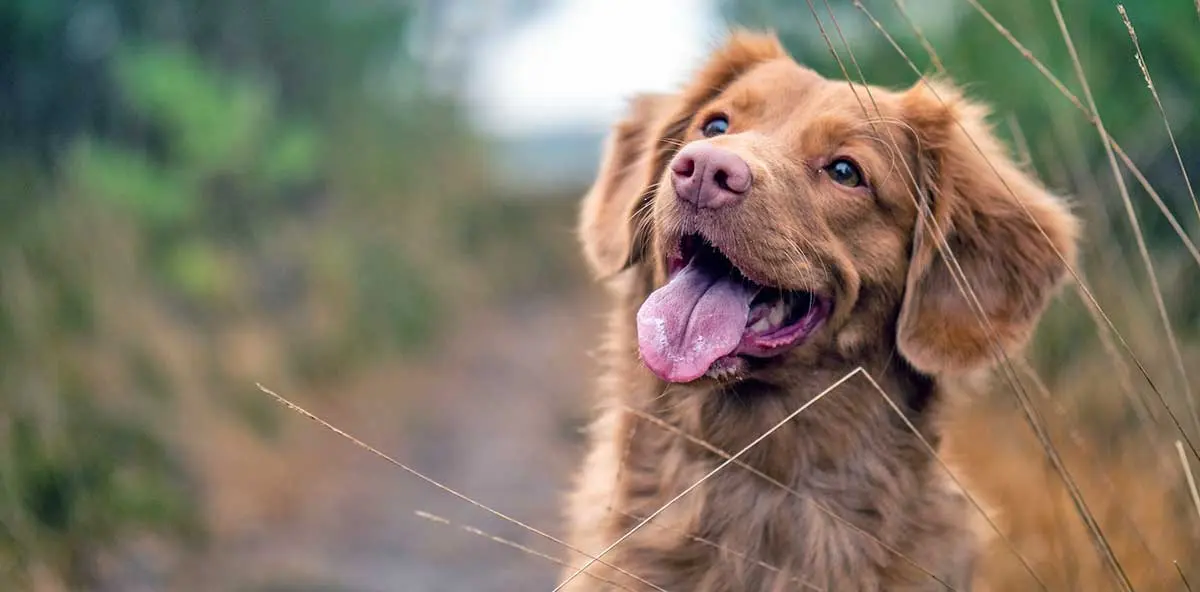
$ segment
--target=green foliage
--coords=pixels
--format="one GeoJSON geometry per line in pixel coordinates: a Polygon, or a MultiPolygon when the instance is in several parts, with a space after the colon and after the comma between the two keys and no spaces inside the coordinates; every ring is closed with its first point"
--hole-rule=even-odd
{"type": "Polygon", "coordinates": [[[55,575],[71,589],[94,589],[103,582],[97,560],[122,553],[122,544],[146,534],[183,542],[201,540],[200,500],[187,462],[176,454],[178,431],[170,431],[178,392],[195,388],[263,436],[277,432],[276,408],[233,372],[216,336],[254,319],[279,329],[271,346],[286,350],[299,343],[310,357],[292,360],[298,370],[337,371],[390,345],[409,353],[432,336],[444,307],[437,279],[420,257],[409,252],[412,230],[437,234],[416,221],[394,220],[396,204],[416,204],[419,191],[437,191],[449,200],[471,192],[470,175],[457,175],[453,187],[410,184],[472,143],[452,112],[425,101],[420,108],[398,110],[391,94],[363,84],[404,59],[396,54],[411,7],[407,2],[349,6],[336,1],[128,0],[82,3],[53,0],[0,1],[0,68],[11,77],[0,89],[0,315],[0,589],[25,588],[33,571],[55,575]],[[181,378],[158,342],[127,326],[126,313],[196,338],[198,378],[181,378]],[[425,146],[410,141],[406,129],[445,138],[425,146]],[[333,329],[314,326],[309,316],[337,318],[333,329]],[[332,244],[335,264],[322,267],[332,244]]]}
{"type": "Polygon", "coordinates": [[[265,86],[240,78],[223,75],[199,62],[195,56],[176,49],[150,47],[121,53],[115,61],[115,77],[129,105],[162,140],[159,153],[83,138],[79,140],[68,164],[72,182],[80,191],[103,200],[131,216],[147,237],[146,245],[166,285],[198,303],[218,302],[229,295],[223,281],[222,260],[213,242],[222,239],[249,241],[264,221],[273,220],[298,188],[319,176],[320,138],[315,130],[284,117],[265,86]]]}
{"type": "Polygon", "coordinates": [[[470,203],[448,210],[446,225],[453,229],[456,246],[464,258],[476,262],[483,285],[501,287],[502,295],[517,298],[528,298],[579,279],[578,274],[582,267],[575,251],[563,248],[563,241],[572,239],[573,229],[562,222],[574,218],[576,205],[574,201],[551,198],[524,200],[510,196],[497,195],[481,203],[470,203]]]}
{"type": "Polygon", "coordinates": [[[0,539],[0,555],[12,558],[23,571],[41,564],[62,575],[72,587],[89,586],[95,576],[93,560],[111,546],[132,535],[157,532],[192,539],[200,532],[190,505],[194,503],[182,477],[182,468],[158,437],[137,422],[114,416],[94,407],[86,397],[67,395],[58,427],[27,413],[10,416],[6,419],[3,469],[0,473],[0,506],[6,531],[0,539]]]}
{"type": "Polygon", "coordinates": [[[153,227],[170,228],[194,216],[201,203],[200,198],[190,192],[191,188],[175,171],[163,169],[150,162],[147,155],[102,144],[87,138],[79,140],[69,165],[78,184],[88,188],[90,192],[136,217],[141,224],[153,227]]]}
{"type": "Polygon", "coordinates": [[[423,343],[432,335],[439,311],[436,297],[420,274],[420,270],[382,245],[365,244],[356,258],[357,268],[354,275],[358,279],[355,289],[359,309],[372,312],[368,315],[359,315],[355,334],[371,342],[391,343],[403,347],[411,347],[423,343]]]}
{"type": "Polygon", "coordinates": [[[169,138],[170,144],[166,148],[169,158],[192,184],[202,184],[208,178],[226,174],[241,177],[255,189],[271,189],[272,184],[287,185],[310,181],[317,174],[318,140],[312,129],[280,118],[277,105],[264,85],[223,75],[203,65],[195,56],[176,49],[154,48],[120,54],[116,60],[116,79],[132,107],[169,138]]]}
{"type": "MultiPolygon", "coordinates": [[[[20,232],[0,239],[0,336],[0,585],[23,587],[33,571],[48,570],[73,589],[93,587],[97,560],[124,540],[154,534],[190,541],[202,533],[194,507],[194,493],[181,463],[153,423],[154,415],[141,416],[136,405],[115,409],[101,400],[137,400],[117,394],[94,362],[99,354],[84,354],[104,332],[98,313],[89,258],[69,238],[75,223],[89,217],[71,215],[73,206],[41,193],[39,206],[31,207],[20,232]]],[[[152,386],[152,371],[142,367],[142,381],[132,381],[135,393],[152,386]]]]}

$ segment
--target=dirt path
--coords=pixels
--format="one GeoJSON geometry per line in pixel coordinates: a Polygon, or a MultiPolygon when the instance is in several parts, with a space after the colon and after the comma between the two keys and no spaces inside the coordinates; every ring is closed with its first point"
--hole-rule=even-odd
{"type": "MultiPolygon", "coordinates": [[[[470,314],[444,343],[440,353],[413,367],[395,367],[375,372],[359,382],[334,410],[328,400],[311,402],[312,411],[326,414],[337,425],[430,476],[483,503],[555,535],[560,533],[561,494],[579,451],[579,433],[592,366],[587,353],[599,322],[595,306],[568,295],[470,314]]],[[[272,523],[249,529],[224,545],[215,559],[225,573],[220,588],[234,584],[255,590],[454,591],[552,590],[559,568],[548,561],[416,515],[421,510],[560,557],[555,545],[431,486],[310,423],[288,417],[294,445],[285,446],[285,462],[299,466],[286,511],[272,523]]]]}

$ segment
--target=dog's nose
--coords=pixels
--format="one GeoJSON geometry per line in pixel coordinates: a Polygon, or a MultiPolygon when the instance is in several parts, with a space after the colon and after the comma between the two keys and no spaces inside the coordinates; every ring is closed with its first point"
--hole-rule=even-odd
{"type": "Polygon", "coordinates": [[[693,143],[683,148],[675,157],[670,165],[673,186],[679,198],[700,208],[717,209],[737,204],[744,198],[752,183],[752,176],[748,164],[740,157],[728,150],[705,143],[693,143]]]}

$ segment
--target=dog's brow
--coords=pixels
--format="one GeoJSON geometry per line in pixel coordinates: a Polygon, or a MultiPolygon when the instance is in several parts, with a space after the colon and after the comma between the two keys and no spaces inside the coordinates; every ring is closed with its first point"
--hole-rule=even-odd
{"type": "Polygon", "coordinates": [[[850,120],[838,115],[823,115],[816,118],[809,118],[806,122],[801,115],[795,125],[801,125],[801,143],[803,150],[806,154],[823,154],[840,147],[867,131],[862,129],[858,122],[850,120]]]}
{"type": "Polygon", "coordinates": [[[759,110],[765,101],[765,99],[759,91],[753,86],[747,86],[728,90],[726,95],[729,106],[736,111],[751,112],[759,110]]]}

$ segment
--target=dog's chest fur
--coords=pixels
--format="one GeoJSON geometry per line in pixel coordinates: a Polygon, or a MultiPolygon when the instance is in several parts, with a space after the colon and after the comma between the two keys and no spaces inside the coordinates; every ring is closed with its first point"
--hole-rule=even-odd
{"type": "MultiPolygon", "coordinates": [[[[852,379],[676,501],[605,555],[604,559],[573,580],[567,590],[654,590],[646,581],[668,591],[815,590],[946,590],[929,573],[956,590],[970,590],[970,570],[977,545],[967,504],[916,438],[868,382],[852,379]],[[629,577],[610,567],[617,566],[645,581],[629,577]]],[[[669,393],[637,366],[635,355],[609,350],[614,366],[602,394],[603,407],[590,435],[590,452],[570,501],[571,543],[589,554],[597,554],[815,395],[734,395],[673,387],[669,393]]],[[[913,383],[882,371],[885,391],[896,394],[913,393],[913,383]]],[[[827,376],[810,368],[805,383],[828,386],[850,370],[830,368],[827,376]]],[[[928,423],[927,411],[916,419],[920,427],[928,423]]]]}
{"type": "MultiPolygon", "coordinates": [[[[933,590],[946,589],[922,571],[927,570],[956,590],[969,589],[969,568],[974,552],[972,535],[963,525],[966,506],[960,495],[939,479],[903,468],[904,453],[890,460],[847,459],[845,465],[807,466],[803,473],[789,474],[756,462],[765,456],[787,454],[780,446],[764,440],[762,455],[746,454],[750,468],[732,463],[671,505],[606,555],[604,560],[667,590],[933,590]]],[[[619,432],[597,435],[605,443],[595,448],[573,502],[575,543],[591,554],[598,553],[722,463],[725,458],[661,426],[613,408],[594,427],[619,432]]],[[[654,588],[600,564],[589,571],[634,591],[654,588]]],[[[582,574],[573,590],[622,589],[582,574]]],[[[798,459],[797,466],[813,459],[798,459]]]]}

